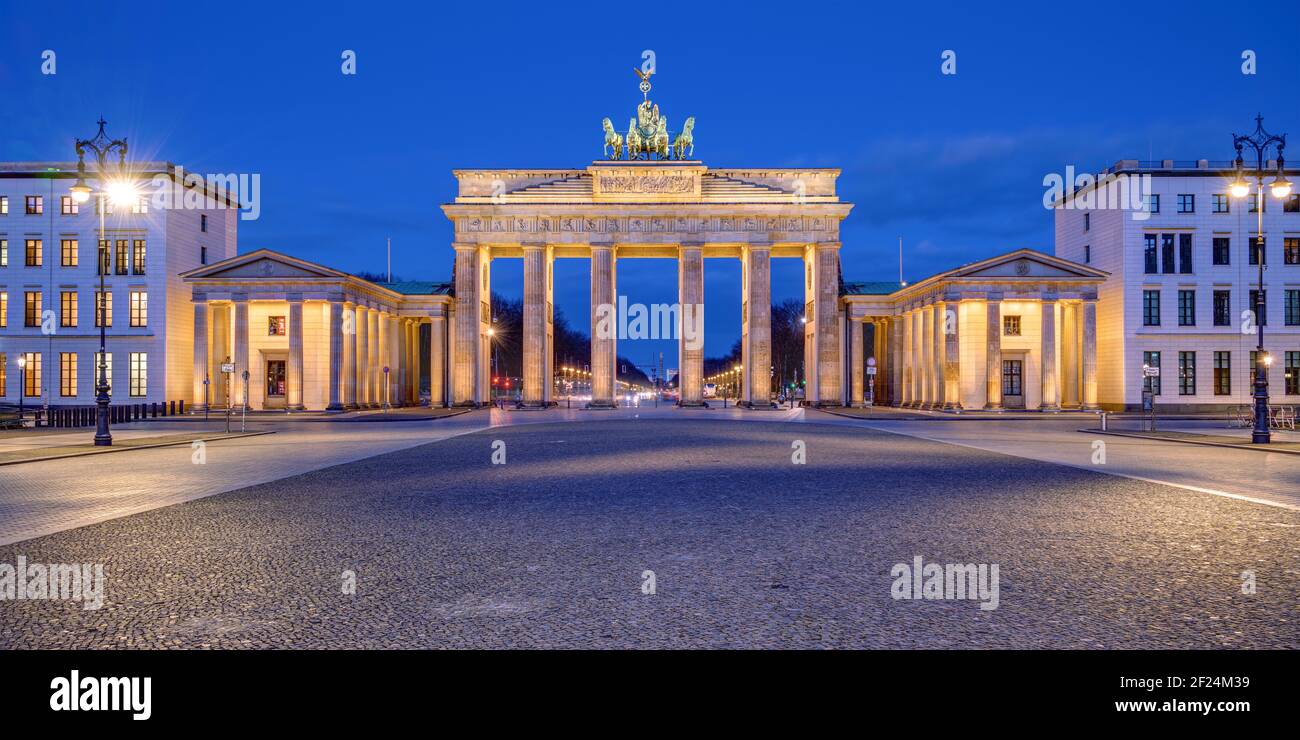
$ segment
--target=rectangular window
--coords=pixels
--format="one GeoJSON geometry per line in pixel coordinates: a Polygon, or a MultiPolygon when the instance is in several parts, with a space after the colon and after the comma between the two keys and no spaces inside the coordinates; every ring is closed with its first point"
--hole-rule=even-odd
{"type": "Polygon", "coordinates": [[[132,273],[136,275],[144,275],[146,264],[146,241],[142,239],[133,240],[132,251],[132,273]]]}
{"type": "MultiPolygon", "coordinates": [[[[1143,351],[1143,366],[1159,369],[1161,365],[1161,353],[1157,351],[1153,352],[1149,351],[1143,351]]],[[[1161,395],[1161,379],[1159,375],[1152,377],[1147,375],[1144,379],[1144,387],[1155,395],[1161,395]]]]}
{"type": "Polygon", "coordinates": [[[200,265],[207,265],[207,246],[200,246],[200,265]]]}
{"type": "Polygon", "coordinates": [[[1249,237],[1249,247],[1248,262],[1251,266],[1260,264],[1260,260],[1264,255],[1266,247],[1266,241],[1257,236],[1249,237]]]}
{"type": "Polygon", "coordinates": [[[97,259],[97,274],[102,275],[106,275],[111,274],[110,266],[111,262],[111,253],[109,241],[104,239],[98,240],[97,259]]]}
{"type": "Polygon", "coordinates": [[[1300,351],[1286,351],[1284,355],[1284,369],[1285,395],[1300,395],[1300,351]]]}
{"type": "Polygon", "coordinates": [[[136,201],[132,206],[131,212],[134,214],[144,214],[148,213],[148,197],[142,195],[137,197],[136,201]]]}
{"type": "Polygon", "coordinates": [[[60,295],[60,326],[64,328],[76,328],[78,321],[78,297],[76,291],[62,291],[60,295]]]}
{"type": "Polygon", "coordinates": [[[133,397],[142,397],[147,395],[147,354],[142,352],[131,352],[129,358],[129,395],[133,397]]]}
{"type": "Polygon", "coordinates": [[[1181,214],[1189,214],[1195,212],[1195,194],[1177,194],[1177,212],[1181,214]]]}
{"type": "Polygon", "coordinates": [[[43,213],[43,196],[26,196],[25,201],[25,211],[27,215],[39,215],[43,213]]]}
{"type": "Polygon", "coordinates": [[[1146,209],[1149,213],[1156,214],[1160,213],[1160,196],[1157,194],[1146,195],[1146,209]]]}
{"type": "Polygon", "coordinates": [[[1179,326],[1195,326],[1196,322],[1195,317],[1195,290],[1178,290],[1178,304],[1179,326]]]}
{"type": "Polygon", "coordinates": [[[21,355],[25,364],[22,368],[24,379],[22,394],[26,397],[39,397],[41,394],[42,354],[38,352],[28,352],[21,355]]]}
{"type": "Polygon", "coordinates": [[[1212,261],[1214,265],[1230,265],[1230,237],[1213,237],[1213,252],[1212,261]]]}
{"type": "Polygon", "coordinates": [[[7,328],[8,326],[7,316],[8,312],[8,296],[7,292],[0,292],[0,328],[7,328]]]}
{"type": "Polygon", "coordinates": [[[1288,326],[1300,326],[1300,290],[1294,289],[1286,289],[1284,294],[1285,300],[1285,305],[1284,324],[1288,326]]]}
{"type": "Polygon", "coordinates": [[[99,195],[96,200],[96,215],[111,215],[113,212],[113,206],[111,201],[105,195],[99,195]]]}
{"type": "Polygon", "coordinates": [[[1213,326],[1231,326],[1231,315],[1230,290],[1215,290],[1213,293],[1213,309],[1214,313],[1213,326]]]}
{"type": "Polygon", "coordinates": [[[1161,269],[1162,273],[1169,274],[1175,272],[1175,234],[1161,234],[1161,256],[1162,262],[1161,269]]]}
{"type": "Polygon", "coordinates": [[[1090,230],[1090,213],[1084,212],[1084,231],[1086,232],[1090,230]]]}
{"type": "Polygon", "coordinates": [[[1252,311],[1256,325],[1261,326],[1267,326],[1267,289],[1262,294],[1256,289],[1249,290],[1249,310],[1252,311]]]}
{"type": "Polygon", "coordinates": [[[1154,274],[1158,272],[1157,239],[1157,235],[1153,234],[1144,234],[1144,261],[1146,274],[1154,274]]]}
{"type": "Polygon", "coordinates": [[[95,392],[98,393],[98,388],[101,377],[101,373],[109,389],[109,395],[112,396],[113,360],[113,356],[111,352],[104,354],[105,353],[94,352],[94,380],[95,392]],[[101,372],[101,359],[104,367],[101,372]]]}
{"type": "Polygon", "coordinates": [[[1091,260],[1091,249],[1090,245],[1084,245],[1084,264],[1090,264],[1091,260]]]}
{"type": "Polygon", "coordinates": [[[74,239],[61,239],[61,267],[74,267],[78,266],[78,240],[74,239]]]}
{"type": "Polygon", "coordinates": [[[1160,326],[1160,290],[1143,290],[1143,296],[1144,326],[1160,326]]]}
{"type": "Polygon", "coordinates": [[[270,316],[268,319],[268,336],[282,336],[287,335],[287,322],[285,316],[270,316]]]}
{"type": "Polygon", "coordinates": [[[38,267],[43,265],[43,244],[41,239],[25,239],[25,264],[29,267],[38,267]]]}
{"type": "Polygon", "coordinates": [[[1293,265],[1300,264],[1300,238],[1294,237],[1286,237],[1283,239],[1284,255],[1284,264],[1293,265]]]}
{"type": "Polygon", "coordinates": [[[24,294],[25,303],[24,308],[24,327],[40,327],[42,308],[42,293],[39,291],[26,291],[24,294]]]}
{"type": "Polygon", "coordinates": [[[1189,274],[1193,272],[1192,234],[1188,233],[1179,234],[1179,272],[1182,274],[1189,274]]]}
{"type": "Polygon", "coordinates": [[[116,241],[115,260],[115,273],[119,275],[128,275],[129,256],[128,247],[128,240],[123,239],[116,241]]]}
{"type": "Polygon", "coordinates": [[[1021,336],[1021,317],[1018,315],[1003,316],[1003,334],[1006,336],[1021,336]]]}
{"type": "Polygon", "coordinates": [[[77,354],[72,352],[60,352],[60,395],[64,397],[75,397],[77,393],[77,354]]]}
{"type": "Polygon", "coordinates": [[[8,215],[9,211],[9,201],[8,196],[0,196],[0,216],[4,215],[8,215]]]}
{"type": "Polygon", "coordinates": [[[1196,395],[1196,352],[1180,351],[1178,360],[1179,384],[1179,395],[1196,395]]]}
{"type": "Polygon", "coordinates": [[[147,326],[147,292],[140,290],[130,290],[129,302],[130,318],[129,325],[132,327],[143,327],[147,326]]]}
{"type": "Polygon", "coordinates": [[[1229,199],[1226,193],[1217,193],[1212,195],[1212,213],[1229,213],[1230,210],[1229,199]]]}
{"type": "Polygon", "coordinates": [[[1285,213],[1293,213],[1300,212],[1300,193],[1293,193],[1285,199],[1283,208],[1285,213]]]}
{"type": "Polygon", "coordinates": [[[200,231],[204,233],[208,232],[208,218],[207,214],[200,214],[200,231]]]}
{"type": "Polygon", "coordinates": [[[102,301],[102,305],[97,304],[95,323],[97,329],[101,324],[101,318],[102,316],[103,326],[111,328],[113,325],[113,295],[110,289],[103,292],[95,291],[96,301],[98,302],[102,301]]]}
{"type": "Polygon", "coordinates": [[[0,239],[0,267],[7,267],[9,263],[8,256],[8,239],[0,239]]]}
{"type": "Polygon", "coordinates": [[[1230,378],[1231,372],[1231,353],[1226,351],[1215,351],[1213,356],[1214,358],[1214,377],[1213,379],[1215,395],[1230,395],[1231,382],[1230,378]]]}
{"type": "Polygon", "coordinates": [[[1004,397],[1009,396],[1023,396],[1023,363],[1019,360],[1004,360],[1002,372],[1002,393],[1004,397]]]}
{"type": "Polygon", "coordinates": [[[1263,194],[1252,195],[1248,199],[1250,213],[1259,213],[1259,205],[1261,200],[1265,201],[1263,209],[1266,214],[1267,211],[1266,198],[1259,197],[1263,194]]]}
{"type": "Polygon", "coordinates": [[[79,204],[70,196],[65,196],[60,197],[61,211],[61,215],[75,215],[79,213],[79,204]]]}

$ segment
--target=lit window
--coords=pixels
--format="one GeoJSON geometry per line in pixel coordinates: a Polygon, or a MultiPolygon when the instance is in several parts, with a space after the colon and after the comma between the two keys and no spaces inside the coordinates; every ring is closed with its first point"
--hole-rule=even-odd
{"type": "Polygon", "coordinates": [[[0,397],[4,397],[8,395],[7,384],[7,355],[4,353],[0,353],[0,397]]]}
{"type": "Polygon", "coordinates": [[[25,264],[29,267],[38,267],[43,265],[43,245],[41,239],[25,239],[25,264]]]}
{"type": "Polygon", "coordinates": [[[60,395],[66,397],[75,397],[77,393],[77,354],[70,352],[61,352],[60,357],[60,395]]]}
{"type": "Polygon", "coordinates": [[[0,267],[7,267],[9,263],[8,246],[8,239],[0,239],[0,267]]]}
{"type": "Polygon", "coordinates": [[[61,239],[61,266],[66,267],[74,267],[78,266],[78,240],[74,239],[61,239]]]}
{"type": "Polygon", "coordinates": [[[24,294],[24,327],[39,327],[41,318],[42,308],[42,293],[39,291],[26,291],[24,294]]]}
{"type": "Polygon", "coordinates": [[[8,215],[9,211],[9,200],[7,196],[0,196],[0,215],[8,215]]]}
{"type": "Polygon", "coordinates": [[[140,195],[142,196],[138,196],[137,201],[132,206],[132,214],[144,214],[148,213],[148,196],[140,195]]]}
{"type": "Polygon", "coordinates": [[[129,395],[133,397],[142,397],[147,395],[147,354],[142,352],[131,352],[129,359],[130,374],[129,381],[129,395]]]}
{"type": "Polygon", "coordinates": [[[25,211],[27,215],[39,215],[43,213],[43,196],[26,196],[25,201],[25,211]]]}
{"type": "Polygon", "coordinates": [[[8,322],[7,317],[8,309],[8,296],[7,292],[0,292],[0,328],[8,328],[8,322]]]}
{"type": "Polygon", "coordinates": [[[1017,315],[1010,315],[1003,317],[1003,333],[1007,336],[1021,336],[1021,317],[1017,315]]]}
{"type": "Polygon", "coordinates": [[[110,396],[112,395],[113,357],[111,352],[106,354],[97,352],[94,355],[94,388],[97,395],[101,376],[101,359],[104,366],[102,370],[103,377],[108,387],[108,392],[110,396]]]}
{"type": "Polygon", "coordinates": [[[61,196],[60,202],[62,215],[75,215],[79,213],[79,204],[70,196],[64,195],[66,196],[61,196]]]}
{"type": "Polygon", "coordinates": [[[287,334],[287,321],[285,316],[270,316],[268,319],[268,336],[283,336],[287,334]]]}
{"type": "Polygon", "coordinates": [[[142,239],[133,240],[132,251],[132,272],[136,275],[144,275],[146,264],[146,241],[142,239]]]}
{"type": "Polygon", "coordinates": [[[147,292],[138,290],[134,290],[130,292],[129,301],[130,320],[128,324],[132,327],[143,327],[147,326],[147,292]]]}
{"type": "Polygon", "coordinates": [[[76,291],[62,291],[60,297],[60,326],[66,328],[76,328],[78,320],[78,297],[76,291]]]}
{"type": "Polygon", "coordinates": [[[42,354],[37,352],[29,352],[22,355],[25,365],[22,369],[24,376],[24,381],[22,394],[27,397],[40,397],[41,390],[42,354]]]}

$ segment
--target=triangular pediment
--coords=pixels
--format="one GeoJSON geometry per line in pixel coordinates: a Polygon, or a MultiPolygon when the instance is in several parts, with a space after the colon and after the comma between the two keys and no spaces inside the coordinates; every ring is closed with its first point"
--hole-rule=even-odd
{"type": "Polygon", "coordinates": [[[346,274],[312,263],[268,250],[263,249],[184,273],[183,278],[193,279],[250,278],[259,279],[347,278],[346,274]]]}
{"type": "Polygon", "coordinates": [[[950,278],[1038,278],[1091,279],[1104,278],[1106,273],[1087,266],[1028,249],[1024,249],[995,257],[956,269],[946,276],[950,278]]]}

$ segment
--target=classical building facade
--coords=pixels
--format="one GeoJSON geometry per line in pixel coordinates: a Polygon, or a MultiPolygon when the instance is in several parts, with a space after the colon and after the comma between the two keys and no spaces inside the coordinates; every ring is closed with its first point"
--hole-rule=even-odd
{"type": "MultiPolygon", "coordinates": [[[[1108,409],[1139,408],[1144,385],[1153,389],[1156,406],[1172,410],[1208,410],[1250,403],[1256,356],[1256,336],[1251,322],[1258,277],[1259,231],[1253,178],[1249,200],[1231,198],[1228,185],[1236,176],[1231,162],[1122,160],[1098,176],[1110,183],[1101,189],[1086,187],[1064,197],[1055,211],[1055,256],[1102,269],[1108,276],[1098,289],[1098,398],[1108,409]],[[1147,208],[1141,212],[1113,194],[1124,180],[1146,197],[1147,208]],[[1143,365],[1160,368],[1158,377],[1144,377],[1143,365]]],[[[1274,360],[1268,368],[1270,397],[1275,404],[1300,405],[1300,193],[1280,200],[1266,193],[1263,217],[1263,250],[1265,299],[1265,346],[1274,360]]],[[[1287,172],[1291,180],[1300,179],[1300,169],[1287,172]]],[[[1269,161],[1270,178],[1278,165],[1269,161]]]]}

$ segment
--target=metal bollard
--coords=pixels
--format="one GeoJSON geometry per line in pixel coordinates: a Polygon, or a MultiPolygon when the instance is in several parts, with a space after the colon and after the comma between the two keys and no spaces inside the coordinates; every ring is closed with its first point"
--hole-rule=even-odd
{"type": "Polygon", "coordinates": [[[1100,427],[1101,431],[1108,431],[1108,415],[1106,411],[1099,412],[1100,422],[1100,427]]]}

